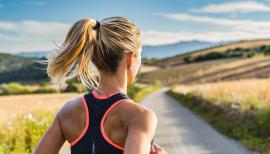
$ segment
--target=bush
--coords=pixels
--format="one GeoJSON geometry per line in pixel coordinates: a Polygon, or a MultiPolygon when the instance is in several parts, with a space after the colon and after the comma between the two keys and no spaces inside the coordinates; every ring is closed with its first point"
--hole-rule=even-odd
{"type": "Polygon", "coordinates": [[[10,154],[21,153],[19,154],[28,153],[32,153],[32,151],[35,147],[38,142],[46,131],[52,122],[54,117],[53,113],[41,111],[37,111],[32,113],[19,115],[13,120],[7,124],[1,126],[0,133],[0,153],[6,154],[10,154]]]}
{"type": "Polygon", "coordinates": [[[154,85],[149,85],[146,87],[142,89],[133,96],[135,98],[133,98],[136,102],[140,102],[145,96],[162,87],[162,84],[161,83],[157,83],[154,85]]]}
{"type": "Polygon", "coordinates": [[[148,58],[144,57],[143,59],[142,57],[142,64],[149,65],[150,65],[156,60],[158,59],[156,58],[148,58]]]}
{"type": "Polygon", "coordinates": [[[35,90],[31,90],[26,86],[23,85],[19,83],[14,82],[10,82],[12,83],[4,84],[0,85],[0,95],[5,95],[22,94],[39,93],[52,93],[59,92],[56,89],[52,88],[47,84],[49,83],[42,83],[39,87],[39,88],[35,90]]]}
{"type": "Polygon", "coordinates": [[[226,57],[226,54],[221,52],[212,52],[208,53],[204,55],[200,55],[193,60],[195,61],[201,61],[210,60],[224,58],[226,57]]]}
{"type": "Polygon", "coordinates": [[[256,55],[256,53],[254,52],[250,52],[246,54],[246,57],[250,58],[256,55]]]}
{"type": "Polygon", "coordinates": [[[269,46],[263,45],[265,46],[261,46],[261,49],[265,56],[266,55],[270,55],[270,46],[269,46]]]}
{"type": "Polygon", "coordinates": [[[19,94],[23,94],[30,93],[30,90],[25,86],[15,82],[13,82],[6,84],[2,84],[0,87],[1,91],[0,89],[1,92],[0,95],[4,95],[19,94]]]}
{"type": "Polygon", "coordinates": [[[270,48],[266,45],[263,45],[259,47],[260,52],[261,51],[265,51],[269,49],[270,48]]]}
{"type": "Polygon", "coordinates": [[[86,88],[83,87],[83,86],[79,84],[78,80],[76,78],[72,78],[74,79],[69,80],[65,83],[67,83],[67,87],[66,85],[65,89],[61,90],[61,92],[86,92],[86,88]]]}
{"type": "Polygon", "coordinates": [[[128,85],[127,93],[130,98],[133,99],[135,97],[136,93],[138,93],[141,89],[142,91],[143,87],[138,85],[138,84],[133,83],[133,84],[128,85]]]}
{"type": "Polygon", "coordinates": [[[55,90],[57,89],[51,88],[47,85],[41,85],[39,88],[31,92],[34,93],[55,93],[59,91],[55,90]]]}
{"type": "Polygon", "coordinates": [[[186,55],[188,56],[184,56],[183,59],[185,63],[189,63],[193,61],[192,60],[190,56],[191,55],[186,55]]]}
{"type": "Polygon", "coordinates": [[[256,124],[258,127],[258,131],[260,132],[258,132],[260,136],[269,136],[270,138],[270,106],[265,108],[260,109],[260,110],[257,115],[256,123],[258,124],[256,124]]]}
{"type": "Polygon", "coordinates": [[[243,51],[245,49],[238,47],[233,50],[235,51],[243,51]]]}

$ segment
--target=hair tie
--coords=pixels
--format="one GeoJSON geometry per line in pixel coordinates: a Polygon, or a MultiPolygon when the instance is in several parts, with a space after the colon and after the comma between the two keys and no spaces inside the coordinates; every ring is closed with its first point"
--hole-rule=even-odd
{"type": "Polygon", "coordinates": [[[99,21],[96,20],[96,25],[92,28],[95,30],[99,29],[100,25],[99,21]]]}

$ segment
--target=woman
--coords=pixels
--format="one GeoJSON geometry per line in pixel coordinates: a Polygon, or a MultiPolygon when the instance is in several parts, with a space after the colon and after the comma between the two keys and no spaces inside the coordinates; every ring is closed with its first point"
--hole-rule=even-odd
{"type": "Polygon", "coordinates": [[[135,102],[127,96],[127,86],[133,82],[141,64],[141,55],[142,49],[140,31],[133,23],[122,17],[117,16],[104,19],[100,22],[90,18],[77,21],[70,29],[61,47],[59,48],[60,52],[54,57],[48,60],[48,74],[59,87],[65,83],[65,80],[77,77],[82,85],[91,90],[80,97],[75,98],[64,105],[57,114],[52,124],[40,141],[37,146],[34,153],[39,154],[47,154],[58,153],[63,144],[66,140],[70,143],[72,154],[82,154],[86,153],[93,154],[118,154],[122,153],[127,154],[165,154],[165,150],[156,144],[150,144],[153,140],[157,123],[157,117],[153,111],[135,102]],[[100,73],[99,82],[90,71],[89,66],[91,60],[94,63],[100,73]]]}

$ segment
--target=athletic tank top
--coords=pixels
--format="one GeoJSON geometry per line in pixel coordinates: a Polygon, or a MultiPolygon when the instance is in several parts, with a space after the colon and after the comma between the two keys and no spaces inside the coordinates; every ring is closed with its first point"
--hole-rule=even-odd
{"type": "MultiPolygon", "coordinates": [[[[92,89],[87,93],[82,95],[81,98],[85,109],[86,115],[86,122],[85,127],[79,137],[70,143],[71,154],[123,154],[124,150],[122,146],[113,143],[105,133],[104,128],[104,123],[108,114],[113,107],[129,98],[125,93],[119,92],[108,95],[110,96],[103,95],[99,95],[92,89]]],[[[153,138],[152,144],[154,140],[153,138]]]]}

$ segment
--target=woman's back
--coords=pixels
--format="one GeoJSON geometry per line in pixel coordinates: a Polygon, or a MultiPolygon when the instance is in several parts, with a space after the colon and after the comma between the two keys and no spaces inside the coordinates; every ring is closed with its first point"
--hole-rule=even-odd
{"type": "Polygon", "coordinates": [[[128,123],[133,117],[136,110],[147,110],[140,105],[136,104],[124,93],[116,93],[112,94],[108,97],[104,95],[100,95],[94,90],[92,90],[78,98],[64,106],[60,118],[60,123],[63,134],[70,143],[71,145],[71,150],[72,154],[79,153],[109,153],[114,154],[123,153],[125,140],[128,132],[128,123]]]}

